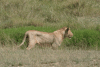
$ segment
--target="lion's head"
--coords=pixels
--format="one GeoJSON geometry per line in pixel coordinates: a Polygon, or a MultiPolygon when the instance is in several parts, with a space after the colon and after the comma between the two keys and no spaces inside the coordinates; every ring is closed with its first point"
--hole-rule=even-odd
{"type": "Polygon", "coordinates": [[[71,28],[67,28],[65,31],[65,33],[64,38],[68,37],[70,40],[72,36],[73,38],[73,34],[70,29],[71,28]]]}

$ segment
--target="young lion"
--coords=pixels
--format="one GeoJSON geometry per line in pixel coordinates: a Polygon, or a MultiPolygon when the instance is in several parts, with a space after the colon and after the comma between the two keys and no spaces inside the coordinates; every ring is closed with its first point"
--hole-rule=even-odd
{"type": "Polygon", "coordinates": [[[70,28],[65,27],[60,29],[56,31],[55,31],[52,33],[42,32],[34,30],[30,30],[26,32],[22,43],[17,47],[19,47],[23,45],[26,39],[26,37],[28,37],[29,43],[27,49],[29,50],[35,46],[35,44],[41,44],[39,45],[44,44],[51,44],[52,48],[55,49],[59,46],[60,46],[62,41],[63,41],[63,39],[67,37],[70,38],[74,35],[73,34],[70,30],[70,28]]]}

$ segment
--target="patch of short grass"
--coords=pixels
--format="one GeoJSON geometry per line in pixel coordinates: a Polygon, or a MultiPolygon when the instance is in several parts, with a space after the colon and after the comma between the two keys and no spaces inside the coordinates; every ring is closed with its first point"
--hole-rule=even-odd
{"type": "MultiPolygon", "coordinates": [[[[72,33],[75,35],[71,38],[73,39],[69,39],[67,38],[63,41],[62,45],[66,45],[68,47],[69,46],[73,46],[81,48],[85,49],[83,48],[88,48],[93,47],[91,48],[99,49],[100,47],[100,40],[99,42],[100,38],[100,35],[99,37],[100,33],[100,32],[96,30],[88,29],[80,29],[76,30],[72,30],[72,33]]],[[[53,27],[39,27],[30,26],[26,27],[22,27],[16,28],[5,29],[1,30],[0,37],[1,35],[0,39],[0,43],[3,45],[7,45],[7,43],[10,44],[16,44],[17,45],[21,43],[23,39],[25,32],[29,30],[36,30],[46,32],[52,32],[58,29],[59,28],[53,27]]]]}

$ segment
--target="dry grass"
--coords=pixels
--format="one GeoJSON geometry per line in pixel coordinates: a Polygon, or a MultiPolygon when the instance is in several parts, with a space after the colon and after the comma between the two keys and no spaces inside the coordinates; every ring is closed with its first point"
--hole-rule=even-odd
{"type": "Polygon", "coordinates": [[[42,48],[36,47],[29,51],[28,52],[25,48],[25,50],[17,49],[13,49],[10,47],[11,48],[5,47],[2,48],[1,46],[0,51],[0,67],[100,67],[100,51],[90,50],[70,50],[66,48],[64,49],[53,50],[50,48],[42,48]]]}
{"type": "Polygon", "coordinates": [[[20,0],[22,1],[18,0],[0,0],[0,28],[10,28],[14,27],[29,26],[48,26],[46,27],[50,26],[59,27],[61,28],[63,26],[68,26],[74,28],[72,29],[85,28],[83,27],[88,28],[93,28],[91,27],[96,28],[93,26],[95,26],[99,25],[94,23],[96,22],[100,22],[99,17],[100,19],[100,1],[98,0],[20,0]],[[93,21],[90,20],[95,20],[93,21]]]}

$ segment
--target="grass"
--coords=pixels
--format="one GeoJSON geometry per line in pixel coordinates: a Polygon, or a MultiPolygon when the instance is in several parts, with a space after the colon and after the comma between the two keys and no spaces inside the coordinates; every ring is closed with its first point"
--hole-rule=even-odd
{"type": "Polygon", "coordinates": [[[2,45],[11,44],[19,44],[21,42],[25,32],[28,30],[36,30],[48,32],[52,32],[56,30],[65,26],[68,27],[70,27],[75,36],[73,37],[71,41],[70,41],[66,39],[64,42],[65,46],[67,43],[67,47],[69,45],[72,45],[85,48],[86,47],[91,46],[95,47],[99,47],[100,43],[99,41],[100,37],[99,38],[100,26],[100,5],[99,7],[100,1],[98,0],[83,0],[85,1],[77,0],[46,0],[48,1],[42,0],[21,0],[23,1],[18,0],[12,1],[14,0],[0,0],[0,33],[1,37],[0,38],[0,42],[2,45]],[[87,28],[87,32],[86,30],[87,28]]]}
{"type": "Polygon", "coordinates": [[[94,66],[99,67],[100,65],[100,56],[99,58],[100,54],[100,51],[95,51],[93,50],[94,51],[86,50],[71,50],[67,49],[53,50],[49,48],[41,49],[37,47],[36,47],[33,49],[29,51],[25,50],[17,49],[12,49],[10,46],[9,48],[7,47],[8,48],[4,47],[5,48],[0,47],[0,66],[3,67],[48,67],[46,66],[51,67],[74,67],[72,66],[77,67],[96,67],[94,66]]]}
{"type": "Polygon", "coordinates": [[[9,0],[0,0],[0,5],[1,3],[0,10],[0,28],[10,28],[14,27],[29,26],[33,25],[36,26],[53,26],[57,27],[68,26],[72,27],[73,29],[84,28],[84,27],[87,28],[94,28],[98,25],[94,23],[96,22],[95,21],[97,22],[100,27],[99,21],[100,21],[99,19],[100,13],[100,5],[99,7],[100,1],[98,0],[83,0],[85,1],[77,0],[66,0],[68,1],[64,0],[63,1],[61,0],[57,0],[53,1],[49,0],[45,1],[47,0],[21,0],[23,1],[17,0],[13,1],[11,0],[7,1],[9,0]],[[92,24],[94,25],[91,25],[92,24]]]}
{"type": "Polygon", "coordinates": [[[99,52],[100,48],[100,1],[98,0],[0,0],[0,67],[67,67],[99,67],[100,65],[100,50],[99,52]],[[63,42],[61,46],[56,50],[52,50],[51,48],[47,47],[43,48],[38,46],[35,46],[32,50],[28,51],[24,48],[26,48],[26,46],[23,46],[23,49],[15,49],[17,45],[18,45],[21,43],[24,36],[24,33],[29,30],[37,30],[47,32],[52,32],[65,26],[68,27],[70,27],[74,35],[70,41],[67,37],[63,42]]]}
{"type": "Polygon", "coordinates": [[[93,48],[94,47],[98,47],[99,49],[100,45],[100,40],[99,42],[100,36],[99,38],[100,32],[98,31],[85,29],[81,30],[74,30],[73,33],[74,35],[71,40],[64,41],[66,42],[64,43],[68,46],[73,46],[71,45],[79,47],[80,49],[80,47],[84,49],[85,48],[89,48],[89,47],[93,48]]]}
{"type": "MultiPolygon", "coordinates": [[[[100,32],[96,30],[84,29],[83,30],[81,29],[79,30],[72,30],[72,31],[74,35],[71,40],[67,38],[64,40],[62,44],[63,46],[72,47],[72,46],[84,49],[90,48],[90,47],[95,49],[98,50],[100,49],[100,40],[99,42],[100,36],[99,37],[100,33],[100,32]]],[[[29,30],[36,30],[46,32],[52,32],[58,29],[54,27],[39,27],[29,26],[27,27],[23,27],[15,28],[5,29],[1,30],[0,37],[1,35],[0,40],[1,44],[6,46],[7,44],[8,43],[12,45],[14,45],[12,44],[18,45],[22,42],[24,35],[25,32],[29,30]]]]}

